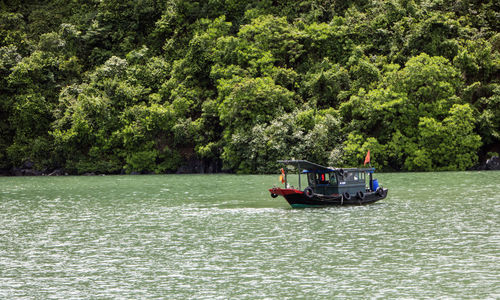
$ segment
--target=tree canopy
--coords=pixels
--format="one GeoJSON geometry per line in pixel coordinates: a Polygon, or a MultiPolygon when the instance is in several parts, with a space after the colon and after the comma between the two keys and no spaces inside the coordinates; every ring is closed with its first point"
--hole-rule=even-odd
{"type": "Polygon", "coordinates": [[[500,152],[500,4],[496,1],[438,0],[274,1],[221,0],[209,1],[168,0],[58,0],[36,1],[0,0],[0,169],[6,170],[31,162],[39,170],[63,169],[72,174],[86,173],[175,172],[194,161],[202,165],[201,171],[225,171],[243,173],[264,173],[276,171],[276,159],[297,158],[330,165],[359,166],[370,148],[374,167],[389,171],[467,170],[491,154],[500,152]]]}

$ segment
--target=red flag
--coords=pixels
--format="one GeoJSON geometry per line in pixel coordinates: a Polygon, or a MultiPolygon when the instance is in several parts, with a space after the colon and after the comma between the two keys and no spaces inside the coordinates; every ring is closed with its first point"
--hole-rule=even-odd
{"type": "Polygon", "coordinates": [[[370,163],[370,150],[368,150],[368,151],[365,158],[364,165],[367,165],[365,164],[370,163]]]}

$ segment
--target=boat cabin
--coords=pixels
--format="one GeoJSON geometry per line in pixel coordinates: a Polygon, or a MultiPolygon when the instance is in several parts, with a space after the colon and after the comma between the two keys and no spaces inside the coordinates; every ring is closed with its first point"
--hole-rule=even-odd
{"type": "MultiPolygon", "coordinates": [[[[336,194],[343,194],[348,193],[351,195],[355,195],[359,192],[374,191],[378,188],[378,181],[371,178],[375,168],[345,168],[347,169],[326,167],[303,160],[284,160],[279,162],[288,165],[294,166],[297,170],[299,178],[299,190],[302,190],[301,183],[301,175],[306,175],[308,186],[312,189],[315,194],[329,195],[336,194]],[[366,182],[367,177],[369,177],[369,186],[367,189],[366,182]]],[[[287,178],[285,175],[285,182],[287,178]]]]}
{"type": "Polygon", "coordinates": [[[365,192],[366,188],[366,179],[365,172],[358,169],[350,169],[348,170],[341,169],[337,170],[329,170],[325,171],[315,170],[304,170],[303,173],[307,174],[308,183],[315,193],[327,195],[334,194],[343,194],[347,192],[353,195],[360,191],[365,192]]]}

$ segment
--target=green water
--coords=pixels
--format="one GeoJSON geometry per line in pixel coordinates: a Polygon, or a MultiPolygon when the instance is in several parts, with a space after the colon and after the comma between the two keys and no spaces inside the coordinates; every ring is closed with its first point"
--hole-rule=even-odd
{"type": "Polygon", "coordinates": [[[227,299],[298,298],[316,299],[345,298],[456,298],[500,298],[500,172],[451,172],[432,173],[378,174],[379,183],[390,189],[388,198],[370,206],[291,209],[283,198],[272,199],[266,189],[278,183],[278,176],[194,175],[0,178],[0,298],[64,299],[97,298],[227,299]]]}

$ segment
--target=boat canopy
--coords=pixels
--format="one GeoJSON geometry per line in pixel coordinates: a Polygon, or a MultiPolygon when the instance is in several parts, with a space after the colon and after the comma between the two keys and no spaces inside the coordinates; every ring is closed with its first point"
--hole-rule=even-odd
{"type": "Polygon", "coordinates": [[[291,165],[296,167],[300,170],[317,171],[317,170],[326,171],[334,171],[334,169],[333,169],[313,163],[306,160],[278,160],[278,163],[282,163],[286,165],[291,165]]]}
{"type": "MultiPolygon", "coordinates": [[[[315,173],[323,173],[334,172],[342,168],[335,168],[323,166],[310,162],[306,160],[278,160],[277,163],[282,163],[286,165],[290,165],[294,166],[298,168],[299,172],[306,173],[314,172],[315,173]]],[[[370,173],[374,172],[375,168],[343,168],[343,170],[348,172],[351,171],[358,171],[370,173]]]]}

